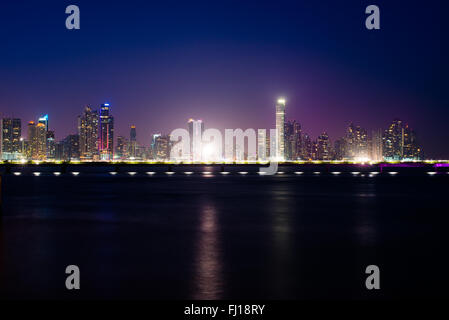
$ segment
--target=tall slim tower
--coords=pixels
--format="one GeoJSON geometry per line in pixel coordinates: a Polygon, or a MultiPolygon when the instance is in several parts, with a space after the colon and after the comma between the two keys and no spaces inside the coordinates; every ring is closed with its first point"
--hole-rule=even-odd
{"type": "Polygon", "coordinates": [[[131,157],[135,158],[136,156],[137,144],[136,135],[137,137],[136,128],[134,125],[132,125],[130,131],[130,142],[129,151],[130,157],[131,157]]]}
{"type": "Polygon", "coordinates": [[[285,159],[285,113],[286,103],[285,99],[281,98],[277,100],[276,109],[276,118],[277,140],[277,157],[280,161],[285,159]]]}
{"type": "Polygon", "coordinates": [[[88,106],[84,109],[84,114],[78,118],[79,143],[80,155],[80,160],[98,160],[98,127],[99,119],[97,111],[93,110],[88,106]]]}
{"type": "Polygon", "coordinates": [[[109,103],[103,103],[100,108],[99,131],[100,146],[99,151],[100,149],[100,156],[101,160],[113,160],[113,144],[114,124],[114,120],[110,113],[110,107],[109,103]]]}
{"type": "Polygon", "coordinates": [[[188,124],[188,129],[190,137],[190,156],[192,161],[199,161],[201,160],[202,150],[202,135],[204,131],[204,124],[202,120],[199,120],[189,119],[188,124]]]}

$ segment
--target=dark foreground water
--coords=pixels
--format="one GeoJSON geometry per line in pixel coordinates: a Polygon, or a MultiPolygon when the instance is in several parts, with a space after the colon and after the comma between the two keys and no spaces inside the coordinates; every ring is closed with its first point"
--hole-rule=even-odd
{"type": "Polygon", "coordinates": [[[360,299],[395,298],[448,298],[449,273],[448,252],[449,201],[448,192],[449,175],[443,173],[433,176],[423,174],[415,176],[381,174],[376,177],[309,173],[302,175],[265,176],[232,174],[227,176],[175,175],[119,175],[100,174],[21,176],[7,175],[3,177],[3,216],[0,221],[0,298],[139,298],[162,299],[360,299]],[[371,264],[379,265],[381,273],[381,290],[369,292],[365,287],[365,267],[371,264]],[[71,264],[79,265],[81,272],[81,291],[65,290],[65,267],[71,264]]]}

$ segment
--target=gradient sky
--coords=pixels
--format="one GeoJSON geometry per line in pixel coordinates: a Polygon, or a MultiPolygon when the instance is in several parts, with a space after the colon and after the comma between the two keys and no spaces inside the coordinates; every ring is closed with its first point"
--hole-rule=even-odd
{"type": "Polygon", "coordinates": [[[274,128],[274,105],[277,97],[284,96],[287,100],[287,118],[299,120],[304,131],[315,137],[326,130],[333,141],[343,135],[346,126],[351,121],[368,129],[385,128],[393,118],[399,117],[415,128],[427,157],[449,157],[449,101],[448,94],[449,54],[447,17],[449,6],[446,1],[351,0],[291,1],[220,1],[216,0],[202,1],[29,1],[3,1],[0,7],[0,116],[21,117],[24,128],[27,120],[36,120],[39,115],[49,113],[51,129],[55,129],[57,141],[76,131],[76,120],[85,105],[97,106],[106,101],[111,102],[117,134],[129,136],[129,125],[137,125],[138,142],[148,146],[152,132],[168,133],[173,129],[185,126],[189,117],[204,119],[206,128],[274,128]],[[378,4],[381,11],[381,31],[368,31],[365,27],[365,7],[370,4],[378,4]],[[65,7],[71,4],[79,5],[81,13],[81,30],[65,29],[65,7]]]}

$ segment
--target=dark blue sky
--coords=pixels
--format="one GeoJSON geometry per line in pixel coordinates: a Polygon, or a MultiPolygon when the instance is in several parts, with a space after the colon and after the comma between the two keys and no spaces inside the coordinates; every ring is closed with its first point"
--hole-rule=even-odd
{"type": "Polygon", "coordinates": [[[129,135],[129,125],[136,125],[139,142],[148,145],[152,133],[184,127],[189,117],[204,119],[206,127],[229,128],[274,128],[274,102],[279,95],[287,97],[287,118],[299,120],[305,131],[315,137],[326,129],[333,140],[343,135],[345,126],[351,121],[368,129],[385,128],[394,117],[399,117],[415,128],[428,156],[449,158],[449,132],[447,122],[449,114],[448,84],[449,56],[447,16],[449,6],[443,1],[351,1],[214,1],[91,1],[9,1],[0,5],[0,115],[21,117],[24,123],[46,112],[50,117],[50,127],[56,130],[57,140],[76,131],[76,118],[87,104],[97,106],[106,101],[111,103],[118,134],[129,135]],[[365,7],[375,3],[381,8],[381,31],[365,30],[365,7]],[[65,29],[65,7],[71,4],[79,5],[81,13],[81,30],[65,29]]]}

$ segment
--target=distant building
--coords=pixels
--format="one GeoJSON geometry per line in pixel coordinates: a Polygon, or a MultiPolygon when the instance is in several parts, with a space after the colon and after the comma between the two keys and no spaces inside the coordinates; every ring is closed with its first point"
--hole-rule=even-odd
{"type": "Polygon", "coordinates": [[[69,135],[61,142],[62,146],[62,154],[60,160],[68,161],[75,160],[79,160],[80,158],[80,136],[77,134],[71,134],[73,135],[69,135]]]}
{"type": "Polygon", "coordinates": [[[188,128],[190,139],[190,156],[192,161],[201,161],[202,155],[202,135],[204,132],[204,124],[202,120],[198,120],[190,119],[188,121],[188,128]]]}
{"type": "Polygon", "coordinates": [[[317,142],[317,152],[316,159],[319,160],[331,160],[331,145],[329,137],[327,133],[325,132],[324,132],[318,137],[317,142]]]}
{"type": "Polygon", "coordinates": [[[129,151],[129,156],[133,158],[136,158],[137,156],[137,147],[138,149],[137,141],[137,137],[136,128],[133,124],[130,129],[129,151]]]}
{"type": "Polygon", "coordinates": [[[278,99],[277,103],[276,104],[276,118],[277,140],[277,158],[280,160],[284,160],[286,156],[285,153],[285,114],[286,104],[285,99],[278,99]]]}
{"type": "Polygon", "coordinates": [[[301,136],[301,125],[294,120],[292,121],[287,121],[285,127],[285,154],[286,160],[296,160],[301,158],[301,149],[302,145],[301,136]]]}
{"type": "Polygon", "coordinates": [[[99,158],[98,130],[99,122],[99,117],[97,111],[93,110],[88,106],[84,110],[84,114],[78,117],[78,132],[79,136],[80,156],[80,160],[98,160],[99,158]]]}
{"type": "Polygon", "coordinates": [[[346,135],[346,153],[345,158],[348,159],[353,160],[357,159],[368,158],[369,154],[368,145],[368,138],[367,131],[359,126],[355,126],[352,122],[347,128],[346,135]]]}
{"type": "Polygon", "coordinates": [[[153,159],[158,160],[169,160],[170,156],[170,139],[168,135],[154,134],[152,138],[152,147],[153,159]]]}
{"type": "Polygon", "coordinates": [[[130,154],[129,152],[131,148],[130,149],[130,144],[128,139],[126,137],[122,136],[118,136],[117,138],[116,157],[119,159],[124,160],[129,158],[130,154]]]}
{"type": "Polygon", "coordinates": [[[378,130],[372,131],[371,144],[371,157],[370,155],[371,160],[376,161],[382,161],[383,159],[383,150],[382,131],[383,130],[379,129],[378,130]]]}
{"type": "Polygon", "coordinates": [[[46,153],[47,160],[52,160],[56,159],[56,144],[54,131],[47,131],[46,134],[46,153]]]}
{"type": "Polygon", "coordinates": [[[346,139],[343,138],[337,139],[334,144],[334,157],[332,157],[336,160],[341,160],[345,159],[347,152],[346,143],[346,139]]]}
{"type": "Polygon", "coordinates": [[[113,149],[114,143],[114,118],[110,114],[110,107],[109,103],[105,103],[100,106],[99,127],[99,142],[100,160],[113,160],[114,148],[113,149]]]}
{"type": "Polygon", "coordinates": [[[266,130],[264,129],[258,129],[257,142],[257,159],[260,161],[266,161],[268,152],[267,151],[267,137],[266,130]]]}
{"type": "Polygon", "coordinates": [[[14,160],[18,159],[23,151],[22,149],[21,136],[21,120],[17,118],[3,118],[0,122],[0,159],[7,160],[14,160]]]}

